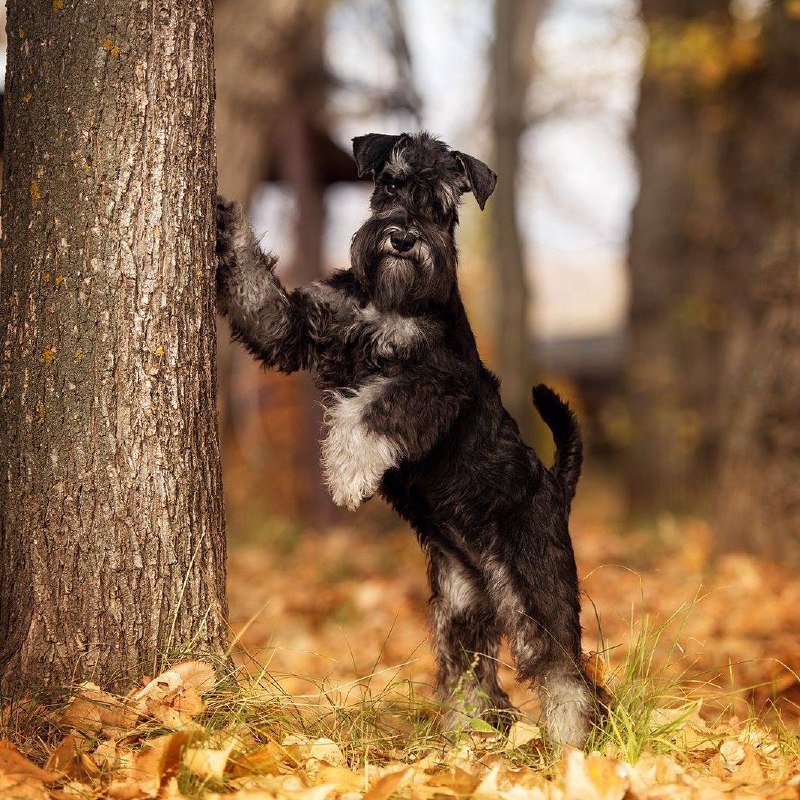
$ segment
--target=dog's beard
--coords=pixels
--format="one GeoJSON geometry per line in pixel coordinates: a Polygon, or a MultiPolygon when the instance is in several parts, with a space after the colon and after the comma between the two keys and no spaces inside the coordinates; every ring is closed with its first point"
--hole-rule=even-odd
{"type": "Polygon", "coordinates": [[[378,308],[386,310],[401,307],[410,300],[414,300],[420,292],[420,287],[415,285],[421,281],[419,273],[421,266],[414,260],[392,254],[383,254],[378,257],[375,279],[375,301],[378,308]]]}

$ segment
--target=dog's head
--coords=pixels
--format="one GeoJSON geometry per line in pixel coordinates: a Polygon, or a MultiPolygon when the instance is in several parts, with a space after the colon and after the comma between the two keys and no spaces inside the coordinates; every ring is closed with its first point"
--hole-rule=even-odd
{"type": "Polygon", "coordinates": [[[371,176],[375,186],[371,201],[372,215],[353,236],[351,255],[353,271],[377,307],[382,310],[412,311],[425,305],[445,303],[452,293],[456,280],[457,255],[454,235],[458,219],[458,203],[462,194],[471,190],[482,210],[495,186],[497,175],[478,159],[450,149],[442,142],[426,133],[404,135],[370,134],[353,139],[354,154],[360,176],[371,176]]]}

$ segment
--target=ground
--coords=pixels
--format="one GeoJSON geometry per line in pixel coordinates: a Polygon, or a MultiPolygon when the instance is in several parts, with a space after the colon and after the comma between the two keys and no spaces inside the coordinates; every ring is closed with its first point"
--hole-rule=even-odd
{"type": "Polygon", "coordinates": [[[237,667],[213,668],[202,656],[176,656],[170,669],[118,699],[89,684],[79,688],[67,709],[5,712],[6,742],[0,744],[0,797],[236,797],[251,800],[290,797],[303,800],[458,797],[575,800],[638,798],[800,797],[800,625],[800,578],[778,565],[739,554],[712,560],[708,529],[698,520],[665,518],[633,529],[623,524],[613,487],[588,483],[578,497],[572,527],[584,592],[585,648],[600,652],[591,662],[616,697],[616,707],[585,753],[549,747],[536,724],[538,709],[528,688],[515,684],[512,666],[503,666],[502,680],[527,716],[506,737],[476,719],[460,738],[443,737],[439,724],[441,710],[430,699],[433,664],[426,624],[427,591],[423,557],[411,532],[375,504],[325,532],[302,531],[274,521],[249,522],[232,515],[229,590],[237,667]]]}

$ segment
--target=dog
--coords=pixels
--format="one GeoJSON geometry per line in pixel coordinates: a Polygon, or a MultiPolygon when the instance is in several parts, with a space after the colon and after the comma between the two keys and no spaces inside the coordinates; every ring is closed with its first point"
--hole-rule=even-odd
{"type": "Polygon", "coordinates": [[[533,402],[554,435],[556,459],[550,470],[521,439],[518,426],[501,404],[498,380],[483,364],[458,290],[455,232],[461,195],[471,192],[482,210],[496,185],[496,175],[486,164],[424,133],[370,134],[352,140],[359,177],[372,177],[371,214],[352,238],[350,269],[335,271],[327,279],[287,292],[275,274],[276,256],[263,252],[240,207],[220,199],[217,211],[217,306],[230,322],[234,337],[267,366],[285,372],[311,369],[322,392],[326,435],[321,447],[324,472],[334,503],[352,510],[379,492],[414,529],[426,554],[431,591],[430,615],[437,660],[437,692],[449,705],[446,724],[455,730],[477,715],[505,725],[517,714],[496,676],[500,637],[508,637],[519,680],[537,685],[549,737],[556,742],[582,747],[606,700],[582,668],[579,587],[567,518],[582,466],[582,442],[577,418],[557,394],[543,384],[533,389],[533,402]]]}

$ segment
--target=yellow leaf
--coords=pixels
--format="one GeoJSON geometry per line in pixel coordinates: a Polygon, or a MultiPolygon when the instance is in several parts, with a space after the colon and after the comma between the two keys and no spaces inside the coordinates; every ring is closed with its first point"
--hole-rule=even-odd
{"type": "Polygon", "coordinates": [[[232,775],[271,775],[280,774],[282,766],[285,762],[285,751],[277,744],[270,742],[268,744],[231,760],[228,767],[232,775]]]}
{"type": "Polygon", "coordinates": [[[160,782],[175,772],[181,760],[184,750],[193,738],[193,732],[185,731],[178,731],[148,741],[145,747],[136,755],[133,765],[124,772],[130,777],[144,776],[155,778],[160,782]]]}
{"type": "Polygon", "coordinates": [[[473,793],[473,797],[479,800],[493,800],[499,796],[499,786],[498,784],[500,767],[496,765],[481,781],[475,789],[473,793]]]}
{"type": "Polygon", "coordinates": [[[339,747],[331,739],[321,738],[312,741],[303,735],[292,735],[285,738],[282,743],[283,747],[299,761],[303,762],[312,759],[334,766],[342,766],[346,764],[345,756],[339,747]]]}
{"type": "Polygon", "coordinates": [[[59,773],[48,769],[42,769],[21,754],[17,748],[10,742],[6,740],[0,740],[0,773],[12,778],[30,778],[43,783],[53,783],[61,777],[59,773]]]}
{"type": "Polygon", "coordinates": [[[614,761],[594,754],[585,759],[583,752],[570,748],[566,752],[564,760],[564,800],[622,800],[628,789],[629,781],[623,770],[622,765],[614,761]]]}
{"type": "Polygon", "coordinates": [[[388,800],[394,792],[398,790],[406,780],[413,772],[412,768],[407,768],[388,773],[383,775],[375,784],[364,796],[363,800],[388,800]]]}
{"type": "Polygon", "coordinates": [[[14,798],[14,800],[48,800],[49,796],[42,782],[32,778],[24,776],[8,775],[0,771],[0,797],[7,798],[14,798]]]}
{"type": "MultiPolygon", "coordinates": [[[[173,671],[181,677],[184,685],[196,691],[201,694],[209,690],[214,687],[216,681],[214,668],[210,664],[196,660],[191,660],[178,663],[173,666],[173,671]]],[[[164,355],[164,350],[160,345],[161,355],[164,355]]]]}
{"type": "Polygon", "coordinates": [[[236,747],[237,740],[231,737],[223,747],[219,749],[199,747],[195,748],[187,748],[184,754],[183,763],[189,770],[202,779],[222,780],[230,755],[236,747]]]}
{"type": "Polygon", "coordinates": [[[764,771],[762,767],[758,751],[750,745],[744,745],[745,753],[743,758],[731,777],[731,780],[741,785],[756,785],[764,783],[766,779],[764,771]]]}
{"type": "Polygon", "coordinates": [[[91,756],[82,751],[77,737],[73,735],[67,735],[51,754],[46,764],[47,769],[62,772],[70,778],[86,783],[99,774],[99,768],[91,756]]]}
{"type": "Polygon", "coordinates": [[[519,720],[513,724],[508,734],[508,740],[505,749],[518,749],[532,741],[542,739],[541,730],[538,725],[522,720],[519,720]]]}
{"type": "Polygon", "coordinates": [[[136,725],[138,714],[135,710],[93,683],[87,682],[78,687],[76,694],[62,715],[61,722],[83,733],[90,733],[101,731],[108,737],[117,737],[128,732],[136,725]]]}
{"type": "Polygon", "coordinates": [[[324,784],[335,785],[338,793],[349,792],[360,792],[364,790],[365,784],[364,776],[344,767],[334,766],[326,766],[321,768],[315,780],[320,784],[324,784]]]}

